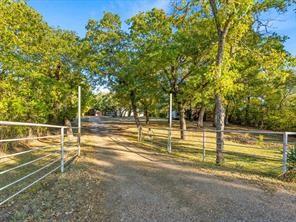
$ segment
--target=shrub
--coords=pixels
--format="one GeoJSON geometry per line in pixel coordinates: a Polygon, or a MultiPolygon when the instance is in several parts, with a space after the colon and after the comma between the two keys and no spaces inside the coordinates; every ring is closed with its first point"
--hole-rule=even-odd
{"type": "Polygon", "coordinates": [[[296,147],[294,146],[293,148],[288,151],[287,157],[288,169],[291,170],[296,169],[296,147]]]}

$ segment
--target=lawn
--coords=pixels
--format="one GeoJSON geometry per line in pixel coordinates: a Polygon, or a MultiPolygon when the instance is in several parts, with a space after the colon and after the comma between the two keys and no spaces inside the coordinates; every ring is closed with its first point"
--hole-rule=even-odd
{"type": "MultiPolygon", "coordinates": [[[[272,177],[274,178],[280,176],[282,172],[282,152],[283,146],[282,141],[283,135],[279,134],[271,134],[261,133],[257,134],[244,132],[231,132],[225,133],[224,162],[219,168],[224,170],[242,173],[272,177]]],[[[180,132],[178,129],[178,121],[174,121],[172,135],[172,151],[171,155],[193,161],[203,166],[211,168],[218,168],[215,164],[216,150],[216,133],[210,131],[215,129],[208,123],[205,128],[205,158],[203,161],[203,133],[201,129],[197,129],[192,122],[187,122],[188,128],[185,141],[180,139],[180,132]]],[[[143,130],[142,140],[141,144],[147,149],[165,153],[167,149],[168,138],[167,121],[152,121],[149,126],[144,125],[143,130]]],[[[133,141],[137,141],[137,130],[132,122],[116,121],[112,124],[120,129],[120,134],[133,141]]],[[[226,128],[227,130],[254,131],[255,129],[232,125],[226,128]]],[[[295,144],[295,138],[289,137],[289,148],[295,144]]],[[[263,131],[267,133],[272,131],[263,131]]]]}

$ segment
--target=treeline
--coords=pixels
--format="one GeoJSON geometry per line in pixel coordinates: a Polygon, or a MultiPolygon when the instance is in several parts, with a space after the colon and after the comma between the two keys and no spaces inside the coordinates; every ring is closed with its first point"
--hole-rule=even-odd
{"type": "Polygon", "coordinates": [[[91,93],[89,84],[83,70],[82,60],[85,47],[83,41],[76,36],[73,32],[51,28],[34,9],[30,8],[24,1],[2,0],[0,3],[0,120],[63,124],[66,121],[75,119],[77,112],[77,88],[80,84],[83,89],[83,108],[86,109],[90,104],[91,93]]]}
{"type": "Polygon", "coordinates": [[[209,120],[216,118],[216,124],[218,128],[223,128],[224,124],[232,123],[263,128],[283,130],[295,130],[296,125],[295,114],[296,99],[295,88],[296,79],[295,74],[295,57],[285,50],[284,43],[287,37],[265,31],[263,21],[260,21],[260,14],[269,10],[275,10],[279,13],[286,9],[287,1],[242,1],[238,2],[210,1],[201,2],[191,1],[183,5],[179,4],[173,5],[173,12],[169,14],[160,9],[156,9],[143,13],[138,14],[128,20],[129,31],[123,30],[119,16],[111,13],[106,13],[100,21],[90,20],[87,26],[87,33],[86,40],[89,44],[91,57],[88,69],[91,73],[98,74],[100,82],[107,85],[112,93],[99,96],[98,101],[108,101],[105,105],[109,110],[122,108],[133,111],[137,125],[141,125],[136,114],[140,111],[147,115],[151,114],[155,115],[155,110],[161,110],[167,112],[169,93],[173,93],[175,108],[180,113],[180,128],[186,129],[185,117],[189,119],[198,118],[198,126],[202,127],[205,114],[209,120]],[[114,97],[114,103],[110,103],[107,97],[114,97]]]}
{"type": "MultiPolygon", "coordinates": [[[[114,92],[100,92],[95,95],[94,99],[93,108],[98,111],[100,111],[102,115],[107,115],[115,117],[129,117],[133,116],[133,111],[130,102],[127,98],[119,96],[114,92]]],[[[149,104],[149,108],[145,103],[137,103],[137,109],[141,114],[145,116],[146,124],[150,124],[150,117],[167,118],[168,116],[168,109],[167,98],[163,98],[163,100],[157,103],[153,103],[149,104]]],[[[192,116],[188,114],[188,120],[193,120],[192,116]]],[[[158,98],[153,98],[156,99],[158,98]]]]}

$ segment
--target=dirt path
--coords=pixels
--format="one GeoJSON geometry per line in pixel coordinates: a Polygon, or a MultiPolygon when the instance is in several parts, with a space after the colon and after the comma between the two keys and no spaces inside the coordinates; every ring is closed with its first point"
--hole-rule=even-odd
{"type": "Polygon", "coordinates": [[[102,221],[295,221],[296,215],[296,195],[283,191],[279,191],[271,193],[263,190],[254,185],[246,184],[240,181],[230,181],[224,180],[213,175],[208,175],[204,173],[199,173],[195,167],[177,163],[173,160],[166,157],[135,148],[133,144],[118,135],[114,136],[105,128],[101,126],[100,140],[95,151],[95,157],[99,160],[98,169],[102,175],[102,180],[100,187],[104,194],[104,198],[100,200],[100,204],[103,208],[101,217],[102,221]]]}
{"type": "Polygon", "coordinates": [[[257,186],[235,179],[226,178],[199,171],[194,165],[183,162],[179,162],[165,155],[146,151],[139,148],[131,142],[109,130],[109,126],[102,124],[96,119],[89,119],[88,126],[91,127],[88,134],[84,136],[82,156],[67,168],[63,175],[58,173],[49,177],[29,192],[24,194],[0,209],[0,221],[138,221],[223,221],[295,221],[296,215],[296,195],[285,191],[275,191],[271,192],[264,190],[257,186]]]}

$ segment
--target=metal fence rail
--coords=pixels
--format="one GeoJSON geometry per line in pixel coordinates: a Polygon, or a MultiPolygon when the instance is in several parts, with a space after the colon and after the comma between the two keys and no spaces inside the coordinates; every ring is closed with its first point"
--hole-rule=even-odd
{"type": "MultiPolygon", "coordinates": [[[[180,140],[180,135],[181,129],[149,127],[142,127],[138,129],[138,141],[152,142],[163,148],[167,147],[167,152],[186,152],[196,156],[199,154],[202,161],[207,161],[207,153],[211,153],[211,157],[215,156],[217,142],[216,139],[217,133],[224,133],[224,153],[228,158],[228,163],[232,162],[237,164],[239,156],[244,156],[252,162],[253,161],[255,166],[259,165],[270,164],[269,169],[277,169],[283,173],[287,172],[287,157],[288,149],[296,144],[296,132],[278,132],[261,130],[257,131],[253,130],[225,130],[219,131],[212,129],[205,129],[183,130],[186,136],[185,140],[180,140]],[[259,154],[255,154],[257,150],[259,154]]],[[[208,161],[214,161],[212,159],[208,161]]]]}
{"type": "Polygon", "coordinates": [[[25,175],[18,178],[4,185],[0,185],[0,206],[4,204],[11,199],[31,187],[38,182],[59,169],[63,174],[64,170],[64,166],[67,161],[65,157],[66,153],[70,155],[70,151],[75,151],[74,155],[69,159],[71,159],[80,154],[80,136],[81,136],[79,127],[72,127],[77,128],[79,132],[77,136],[77,147],[69,147],[65,146],[65,130],[69,127],[55,125],[13,122],[0,121],[0,126],[4,126],[7,127],[11,126],[22,127],[42,127],[47,128],[56,129],[60,130],[58,135],[54,135],[34,137],[12,138],[4,139],[0,139],[0,144],[13,142],[28,141],[46,139],[58,139],[57,144],[46,146],[42,146],[23,151],[18,152],[0,156],[0,169],[3,168],[3,164],[8,166],[1,171],[0,172],[0,177],[9,174],[7,173],[16,172],[24,167],[33,166],[39,162],[38,168],[25,175]],[[12,164],[7,164],[12,161],[17,157],[20,158],[21,156],[34,153],[38,157],[11,167],[12,164]],[[5,191],[9,188],[13,188],[16,184],[20,184],[23,180],[27,180],[30,183],[24,187],[11,194],[1,194],[5,191]],[[32,178],[35,174],[39,178],[32,178]],[[44,172],[45,170],[49,170],[49,172],[44,172]],[[42,161],[46,163],[43,165],[42,161]],[[28,180],[32,177],[31,181],[28,180]]]}

